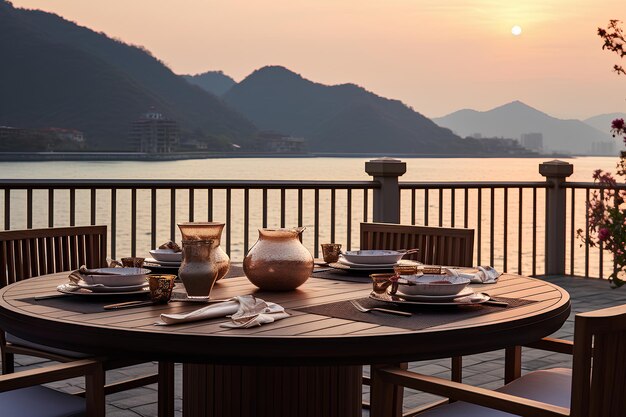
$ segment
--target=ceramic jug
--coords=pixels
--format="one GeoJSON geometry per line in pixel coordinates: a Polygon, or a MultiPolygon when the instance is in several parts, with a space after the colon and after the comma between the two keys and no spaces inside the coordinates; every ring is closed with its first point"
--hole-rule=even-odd
{"type": "Polygon", "coordinates": [[[182,237],[182,261],[178,274],[183,283],[190,298],[208,298],[214,283],[225,276],[228,272],[230,265],[229,257],[220,246],[221,235],[225,224],[218,222],[189,222],[178,224],[182,237]]]}
{"type": "Polygon", "coordinates": [[[313,255],[301,244],[299,237],[305,228],[272,229],[259,229],[259,239],[250,250],[244,259],[243,268],[245,274],[252,283],[258,287],[265,290],[281,291],[292,290],[303,284],[310,276],[314,267],[313,255]]]}

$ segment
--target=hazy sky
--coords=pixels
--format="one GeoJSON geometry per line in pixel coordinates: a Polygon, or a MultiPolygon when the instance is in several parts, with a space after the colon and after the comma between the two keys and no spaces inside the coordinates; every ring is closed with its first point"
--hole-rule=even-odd
{"type": "Polygon", "coordinates": [[[43,9],[130,43],[144,46],[178,73],[195,73],[219,69],[239,81],[255,69],[267,65],[283,65],[309,79],[327,84],[354,82],[382,96],[399,99],[429,117],[437,117],[462,108],[485,110],[516,99],[555,116],[565,118],[584,118],[601,113],[626,111],[626,79],[611,72],[612,66],[620,60],[602,49],[597,26],[606,26],[609,19],[626,19],[626,2],[620,0],[270,0],[12,0],[15,6],[43,9]],[[510,29],[517,24],[522,28],[522,35],[513,36],[510,29]]]}

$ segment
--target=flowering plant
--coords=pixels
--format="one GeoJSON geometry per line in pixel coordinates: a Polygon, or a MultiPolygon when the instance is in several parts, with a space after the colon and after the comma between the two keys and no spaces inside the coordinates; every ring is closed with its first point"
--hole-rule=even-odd
{"type": "MultiPolygon", "coordinates": [[[[577,231],[580,239],[591,247],[602,246],[612,252],[616,268],[608,278],[613,288],[619,287],[626,284],[626,189],[618,189],[615,177],[609,173],[601,170],[596,170],[593,175],[594,182],[599,185],[599,189],[593,191],[587,208],[589,221],[586,235],[581,228],[577,231]]],[[[602,48],[615,53],[621,58],[626,57],[626,38],[618,20],[610,20],[607,28],[598,28],[598,34],[604,41],[602,48]]],[[[614,137],[621,137],[626,145],[626,128],[624,119],[614,119],[611,125],[611,131],[614,137]]],[[[623,152],[617,167],[617,175],[626,179],[626,153],[623,152]]],[[[613,69],[617,74],[626,75],[624,68],[619,65],[614,65],[613,69]]]]}

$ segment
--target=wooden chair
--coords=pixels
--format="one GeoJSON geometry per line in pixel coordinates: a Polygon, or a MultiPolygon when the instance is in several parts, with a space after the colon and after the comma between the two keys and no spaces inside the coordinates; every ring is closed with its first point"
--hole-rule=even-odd
{"type": "Polygon", "coordinates": [[[73,416],[105,417],[105,405],[102,387],[104,375],[101,361],[89,359],[82,359],[77,361],[54,365],[0,376],[0,414],[4,417],[65,417],[73,416]],[[64,393],[40,385],[38,385],[80,376],[85,376],[85,398],[64,393]]]}
{"type": "MultiPolygon", "coordinates": [[[[531,372],[494,391],[475,387],[438,378],[414,373],[394,367],[377,368],[372,376],[376,381],[388,386],[399,385],[460,400],[452,404],[442,406],[419,415],[425,417],[503,417],[512,414],[531,417],[626,417],[626,323],[626,305],[604,309],[576,315],[575,322],[574,342],[547,338],[528,346],[535,348],[573,355],[573,369],[558,368],[531,372]]],[[[388,416],[385,395],[373,399],[372,417],[388,416]]]]}
{"type": "Polygon", "coordinates": [[[406,259],[413,259],[426,264],[458,266],[473,266],[474,229],[417,226],[382,223],[361,223],[360,230],[360,249],[387,249],[394,250],[419,248],[418,254],[409,255],[406,259]]]}
{"type": "MultiPolygon", "coordinates": [[[[107,233],[107,226],[82,226],[6,231],[0,232],[0,288],[18,281],[46,274],[74,270],[85,264],[88,268],[106,267],[107,233]]],[[[28,341],[0,330],[0,346],[3,375],[14,372],[14,354],[20,354],[44,358],[56,361],[67,362],[91,356],[84,353],[55,348],[28,341]]],[[[159,405],[173,412],[173,364],[159,363],[159,373],[150,374],[104,386],[105,394],[117,392],[159,382],[160,386],[159,405]],[[162,390],[165,397],[161,397],[162,390]]],[[[141,363],[134,360],[111,359],[104,363],[104,370],[114,369],[141,363]]]]}
{"type": "MultiPolygon", "coordinates": [[[[360,249],[388,249],[392,250],[405,249],[419,249],[418,253],[407,256],[407,259],[412,259],[426,264],[456,266],[473,266],[474,229],[419,226],[384,223],[360,223],[360,249]]],[[[462,382],[462,357],[454,357],[451,362],[452,381],[462,382]]],[[[395,409],[401,408],[402,402],[402,389],[394,389],[395,409]]],[[[364,376],[363,380],[366,385],[371,385],[370,378],[364,376]]],[[[406,414],[412,414],[418,410],[413,410],[406,414]]],[[[406,363],[400,366],[406,367],[406,363]]]]}

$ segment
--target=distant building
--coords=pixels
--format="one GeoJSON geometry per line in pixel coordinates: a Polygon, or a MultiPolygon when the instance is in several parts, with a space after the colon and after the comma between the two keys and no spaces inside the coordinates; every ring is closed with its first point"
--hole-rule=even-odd
{"type": "Polygon", "coordinates": [[[20,138],[26,135],[26,129],[21,129],[21,128],[5,126],[0,126],[0,140],[15,139],[16,139],[20,138]]]}
{"type": "Polygon", "coordinates": [[[21,128],[5,126],[0,126],[0,140],[4,140],[9,139],[16,140],[35,137],[46,139],[57,139],[63,141],[71,141],[79,143],[84,143],[85,139],[83,132],[75,129],[50,127],[44,128],[21,128]]]}
{"type": "Polygon", "coordinates": [[[521,145],[525,148],[534,151],[539,152],[543,152],[543,133],[526,133],[521,135],[521,145]]]}
{"type": "Polygon", "coordinates": [[[591,152],[592,155],[613,156],[617,154],[615,142],[611,141],[603,141],[599,142],[593,142],[591,152]]]}
{"type": "Polygon", "coordinates": [[[49,127],[51,128],[47,128],[39,129],[44,135],[53,136],[59,139],[64,140],[73,141],[79,143],[83,143],[85,140],[83,132],[75,129],[59,128],[49,127]]]}
{"type": "Polygon", "coordinates": [[[261,143],[261,147],[263,151],[279,153],[306,153],[306,140],[302,138],[297,138],[275,132],[262,132],[257,135],[261,143]]]}
{"type": "Polygon", "coordinates": [[[180,130],[177,122],[173,120],[165,118],[162,114],[152,110],[144,114],[137,120],[131,123],[131,129],[129,135],[130,142],[134,149],[139,152],[150,153],[168,153],[174,151],[180,140],[180,130]]]}

